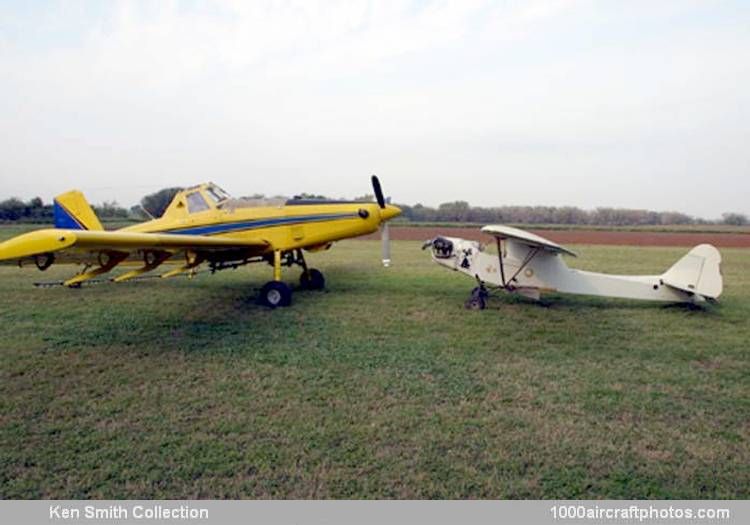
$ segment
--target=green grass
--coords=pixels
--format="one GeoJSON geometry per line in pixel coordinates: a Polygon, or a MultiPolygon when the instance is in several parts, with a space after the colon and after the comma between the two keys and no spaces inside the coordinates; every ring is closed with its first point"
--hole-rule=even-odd
{"type": "MultiPolygon", "coordinates": [[[[308,259],[327,274],[328,291],[295,293],[293,308],[270,311],[253,303],[256,290],[270,275],[263,265],[186,279],[89,286],[79,290],[32,288],[32,280],[64,278],[74,269],[56,266],[43,273],[0,266],[0,498],[748,498],[750,494],[750,250],[723,250],[725,293],[719,306],[704,310],[635,302],[550,295],[545,306],[509,297],[494,298],[485,312],[465,311],[462,305],[473,282],[432,264],[416,242],[394,242],[392,269],[380,267],[378,242],[349,241],[308,259]]],[[[685,249],[577,246],[579,267],[620,272],[657,272],[667,268],[685,249]]]]}

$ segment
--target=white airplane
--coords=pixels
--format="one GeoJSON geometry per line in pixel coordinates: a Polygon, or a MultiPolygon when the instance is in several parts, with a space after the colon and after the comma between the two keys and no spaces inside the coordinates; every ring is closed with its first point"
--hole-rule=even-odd
{"type": "Polygon", "coordinates": [[[543,290],[575,294],[682,303],[697,303],[716,300],[722,292],[721,255],[714,246],[707,244],[696,246],[663,274],[635,276],[613,275],[570,269],[563,260],[562,254],[577,256],[574,252],[542,237],[516,228],[499,225],[487,225],[480,230],[496,238],[498,254],[487,252],[479,242],[449,237],[437,237],[424,243],[423,249],[430,247],[433,260],[440,265],[471,276],[479,283],[466,302],[466,307],[472,309],[484,309],[490,288],[509,291],[538,301],[543,290]]]}

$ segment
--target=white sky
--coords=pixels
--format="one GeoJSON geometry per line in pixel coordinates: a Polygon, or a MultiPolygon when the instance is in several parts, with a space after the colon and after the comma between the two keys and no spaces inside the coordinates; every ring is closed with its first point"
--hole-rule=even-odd
{"type": "Polygon", "coordinates": [[[750,3],[739,1],[474,1],[289,1],[281,3],[220,0],[209,2],[3,2],[0,6],[0,198],[42,196],[45,200],[75,186],[95,202],[112,199],[129,206],[145,194],[168,185],[189,185],[212,179],[233,194],[295,194],[303,191],[349,197],[369,192],[369,174],[378,173],[387,193],[397,202],[434,204],[459,199],[478,205],[536,204],[671,209],[713,219],[726,211],[750,212],[750,3]]]}

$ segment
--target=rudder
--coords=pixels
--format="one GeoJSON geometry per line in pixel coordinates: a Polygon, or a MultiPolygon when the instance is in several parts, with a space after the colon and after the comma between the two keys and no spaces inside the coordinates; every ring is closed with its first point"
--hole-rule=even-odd
{"type": "Polygon", "coordinates": [[[694,293],[712,299],[717,299],[723,291],[723,280],[721,272],[721,256],[719,251],[713,246],[709,244],[702,244],[693,248],[662,275],[661,279],[665,284],[689,293],[694,293]]]}
{"type": "Polygon", "coordinates": [[[84,230],[104,230],[103,226],[81,192],[76,190],[73,190],[55,197],[53,206],[54,218],[54,224],[56,228],[84,230]]]}

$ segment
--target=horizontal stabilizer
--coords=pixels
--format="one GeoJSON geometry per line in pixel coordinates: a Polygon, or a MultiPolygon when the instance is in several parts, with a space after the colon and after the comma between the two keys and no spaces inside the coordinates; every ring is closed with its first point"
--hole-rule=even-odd
{"type": "Polygon", "coordinates": [[[694,293],[712,299],[718,298],[722,292],[723,286],[723,281],[720,268],[721,258],[720,252],[713,246],[708,244],[703,244],[695,247],[691,250],[660,277],[665,284],[689,293],[694,293]]]}

